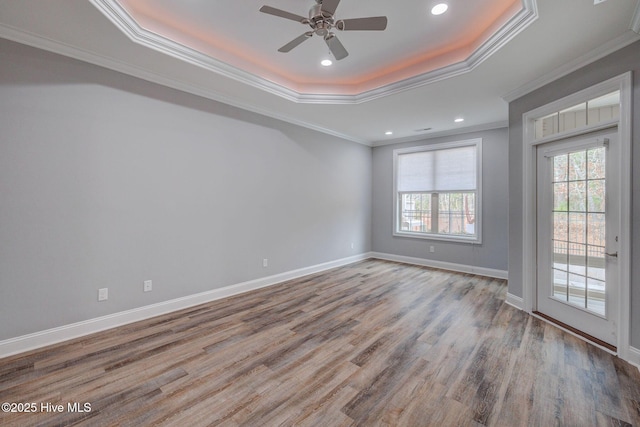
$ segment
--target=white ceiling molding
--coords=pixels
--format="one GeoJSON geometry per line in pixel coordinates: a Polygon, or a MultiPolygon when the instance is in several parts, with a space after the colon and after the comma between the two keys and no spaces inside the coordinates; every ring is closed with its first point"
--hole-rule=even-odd
{"type": "MultiPolygon", "coordinates": [[[[448,64],[443,57],[431,65],[443,67],[415,77],[405,71],[403,81],[388,64],[373,72],[368,61],[344,63],[350,67],[326,69],[308,62],[316,53],[298,52],[302,65],[288,56],[282,62],[298,68],[279,68],[268,61],[278,57],[274,50],[257,50],[265,56],[243,55],[251,50],[251,38],[234,40],[235,34],[222,26],[220,34],[208,33],[207,19],[191,27],[172,14],[182,11],[182,2],[159,2],[171,6],[146,16],[142,11],[153,12],[155,2],[147,0],[117,0],[123,6],[136,3],[152,9],[126,9],[143,27],[180,42],[180,55],[191,55],[186,47],[194,48],[203,56],[187,62],[177,54],[171,56],[131,41],[92,1],[70,2],[42,2],[38,0],[22,0],[13,2],[0,2],[0,37],[53,52],[188,93],[277,120],[270,125],[275,129],[286,129],[285,122],[367,146],[394,144],[505,126],[508,112],[505,102],[514,99],[639,39],[640,16],[639,1],[609,1],[597,6],[583,2],[517,0],[504,15],[473,44],[447,53],[448,64]],[[250,79],[254,73],[277,84],[260,88],[237,80],[239,70],[245,70],[241,78],[250,79]],[[289,72],[296,86],[289,86],[288,100],[281,96],[283,79],[289,72]],[[328,97],[299,90],[304,82],[317,85],[311,92],[334,93],[328,97]],[[514,37],[519,22],[535,19],[535,23],[514,37]],[[381,75],[382,70],[392,70],[386,77],[374,77],[364,81],[352,76],[381,75]],[[462,125],[452,123],[463,107],[466,120],[462,125]],[[220,74],[205,68],[206,64],[222,67],[220,74]],[[561,26],[564,37],[557,39],[553,36],[561,26]],[[392,129],[395,134],[387,139],[385,132],[392,129]],[[157,28],[153,26],[155,17],[161,18],[157,28]],[[259,72],[254,66],[270,65],[259,72]],[[217,63],[203,54],[228,63],[217,63]],[[414,131],[426,127],[434,128],[429,131],[414,131]],[[318,104],[347,104],[334,107],[318,104]],[[325,89],[336,82],[334,91],[325,89]],[[173,30],[188,29],[184,34],[173,30]]],[[[367,39],[354,36],[353,48],[374,57],[378,48],[367,39]]],[[[196,4],[216,10],[212,3],[186,2],[197,11],[196,4]]],[[[411,70],[426,69],[427,65],[407,62],[411,70]]],[[[417,44],[405,52],[415,52],[422,39],[409,38],[417,44]]],[[[263,18],[265,27],[270,21],[255,12],[256,23],[263,18]]],[[[243,16],[238,2],[233,16],[243,16]]],[[[407,0],[413,7],[423,0],[407,0]]],[[[359,6],[354,3],[352,14],[357,14],[359,6]]],[[[290,30],[281,30],[282,39],[290,30]]],[[[131,33],[132,23],[124,23],[131,33]]],[[[390,13],[383,7],[379,13],[390,13]]]]}
{"type": "Polygon", "coordinates": [[[294,91],[218,60],[160,35],[156,34],[141,27],[121,5],[115,0],[89,0],[99,10],[119,29],[134,42],[141,45],[216,73],[223,76],[249,85],[292,101],[297,101],[299,94],[294,91]]]}
{"type": "Polygon", "coordinates": [[[639,34],[640,34],[640,1],[638,1],[635,9],[633,17],[631,23],[631,27],[630,25],[631,30],[639,34]]]}
{"type": "Polygon", "coordinates": [[[0,25],[0,38],[2,38],[58,54],[119,72],[154,83],[219,102],[251,112],[343,139],[367,146],[371,146],[372,142],[323,127],[283,114],[278,113],[272,109],[259,108],[252,104],[242,103],[211,90],[185,83],[175,79],[166,77],[159,74],[90,52],[39,36],[34,35],[5,25],[0,25]]]}
{"type": "Polygon", "coordinates": [[[432,132],[418,133],[415,135],[395,139],[385,140],[381,140],[373,142],[372,147],[376,147],[399,144],[407,142],[423,141],[441,137],[456,135],[460,135],[473,132],[478,132],[496,129],[507,128],[508,126],[508,120],[483,124],[461,128],[451,129],[438,132],[432,132]]]}
{"type": "Polygon", "coordinates": [[[482,44],[464,61],[425,73],[353,95],[306,93],[268,80],[223,62],[141,27],[129,13],[115,0],[89,0],[100,11],[118,28],[134,42],[224,76],[297,103],[322,104],[359,104],[450,78],[471,71],[512,39],[538,18],[537,0],[522,0],[523,8],[486,41],[482,44]]]}
{"type": "Polygon", "coordinates": [[[467,61],[473,69],[491,56],[536,20],[537,20],[539,15],[536,0],[523,0],[523,9],[511,19],[508,23],[495,33],[478,49],[473,53],[467,61]]]}
{"type": "Polygon", "coordinates": [[[471,71],[487,59],[538,18],[538,12],[536,0],[524,0],[522,10],[517,14],[505,25],[477,49],[467,60],[407,79],[355,96],[357,103],[364,102],[395,94],[454,77],[471,71]]]}
{"type": "Polygon", "coordinates": [[[602,45],[596,49],[591,51],[575,60],[571,61],[556,69],[506,94],[502,98],[509,103],[531,92],[557,80],[598,60],[628,45],[640,40],[640,34],[636,34],[632,32],[627,32],[621,36],[602,45]]]}
{"type": "Polygon", "coordinates": [[[629,28],[637,34],[630,33],[626,33],[621,36],[602,45],[579,58],[569,62],[547,74],[544,75],[506,94],[502,98],[507,102],[511,102],[533,91],[600,59],[630,44],[640,40],[640,0],[638,0],[631,21],[629,28]]]}

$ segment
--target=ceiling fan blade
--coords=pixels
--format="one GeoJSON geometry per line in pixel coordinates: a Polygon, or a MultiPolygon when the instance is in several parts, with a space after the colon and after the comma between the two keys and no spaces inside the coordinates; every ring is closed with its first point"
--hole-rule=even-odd
{"type": "Polygon", "coordinates": [[[326,43],[336,60],[341,60],[348,56],[348,52],[347,51],[337,37],[333,34],[329,34],[325,39],[326,43]]]}
{"type": "Polygon", "coordinates": [[[335,26],[340,30],[346,31],[369,30],[374,30],[381,31],[386,29],[387,25],[387,16],[380,16],[378,17],[374,17],[360,18],[340,20],[336,22],[335,26]]]}
{"type": "Polygon", "coordinates": [[[322,4],[321,9],[322,11],[327,13],[330,15],[334,15],[338,6],[340,2],[340,0],[322,0],[322,4]]]}
{"type": "Polygon", "coordinates": [[[312,36],[313,32],[307,32],[296,38],[290,42],[278,49],[279,52],[281,52],[285,53],[291,51],[291,50],[299,45],[312,36]]]}
{"type": "Polygon", "coordinates": [[[292,20],[303,23],[307,18],[279,9],[264,5],[260,8],[260,12],[292,20]]]}

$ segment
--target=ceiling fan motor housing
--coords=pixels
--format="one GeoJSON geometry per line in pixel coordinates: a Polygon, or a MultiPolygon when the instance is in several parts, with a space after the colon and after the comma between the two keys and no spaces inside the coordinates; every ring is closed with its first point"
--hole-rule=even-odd
{"type": "Polygon", "coordinates": [[[322,10],[322,4],[320,0],[317,4],[311,7],[309,11],[309,24],[316,34],[323,37],[327,36],[329,32],[333,25],[333,17],[322,10]]]}
{"type": "Polygon", "coordinates": [[[322,10],[322,4],[316,4],[310,8],[309,13],[309,18],[312,22],[329,21],[333,21],[333,15],[327,12],[322,10]]]}

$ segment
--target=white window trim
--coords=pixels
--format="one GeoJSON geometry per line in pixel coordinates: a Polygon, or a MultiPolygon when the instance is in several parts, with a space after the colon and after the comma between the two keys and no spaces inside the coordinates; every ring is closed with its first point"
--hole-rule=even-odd
{"type": "Polygon", "coordinates": [[[414,238],[443,241],[473,244],[482,244],[482,166],[483,162],[482,149],[482,138],[475,138],[473,139],[436,144],[425,145],[393,150],[393,225],[392,223],[393,236],[414,238]],[[476,237],[472,238],[461,236],[438,234],[434,234],[400,231],[398,226],[399,222],[399,206],[397,186],[397,164],[399,155],[418,152],[431,151],[462,147],[467,146],[475,146],[477,151],[476,162],[477,162],[476,171],[477,194],[476,203],[476,220],[477,228],[476,237]]]}
{"type": "Polygon", "coordinates": [[[523,114],[523,151],[522,162],[523,190],[522,194],[523,226],[522,253],[523,263],[522,276],[523,298],[522,308],[529,313],[536,309],[536,203],[536,147],[541,144],[591,132],[614,126],[618,128],[622,162],[619,166],[621,175],[620,191],[621,201],[620,226],[622,231],[619,244],[618,273],[620,287],[618,295],[619,303],[618,307],[617,354],[621,359],[630,360],[630,279],[631,263],[629,258],[631,251],[630,237],[631,223],[631,133],[632,84],[631,72],[623,74],[523,114]],[[620,115],[618,120],[586,127],[550,136],[539,140],[535,140],[534,123],[535,119],[609,93],[616,90],[620,90],[620,115]]]}

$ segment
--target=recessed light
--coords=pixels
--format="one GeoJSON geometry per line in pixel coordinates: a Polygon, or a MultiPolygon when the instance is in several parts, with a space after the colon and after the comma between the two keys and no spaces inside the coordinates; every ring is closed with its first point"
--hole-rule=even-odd
{"type": "Polygon", "coordinates": [[[332,61],[328,59],[325,59],[321,61],[321,65],[327,67],[332,65],[333,63],[332,61]]]}
{"type": "Polygon", "coordinates": [[[385,132],[385,135],[393,135],[393,132],[392,131],[389,131],[385,132]]]}
{"type": "Polygon", "coordinates": [[[431,9],[431,13],[434,15],[440,15],[446,12],[448,8],[448,5],[444,3],[441,3],[436,5],[431,9]]]}
{"type": "Polygon", "coordinates": [[[464,121],[464,118],[456,118],[454,121],[454,122],[459,123],[464,121]]]}

